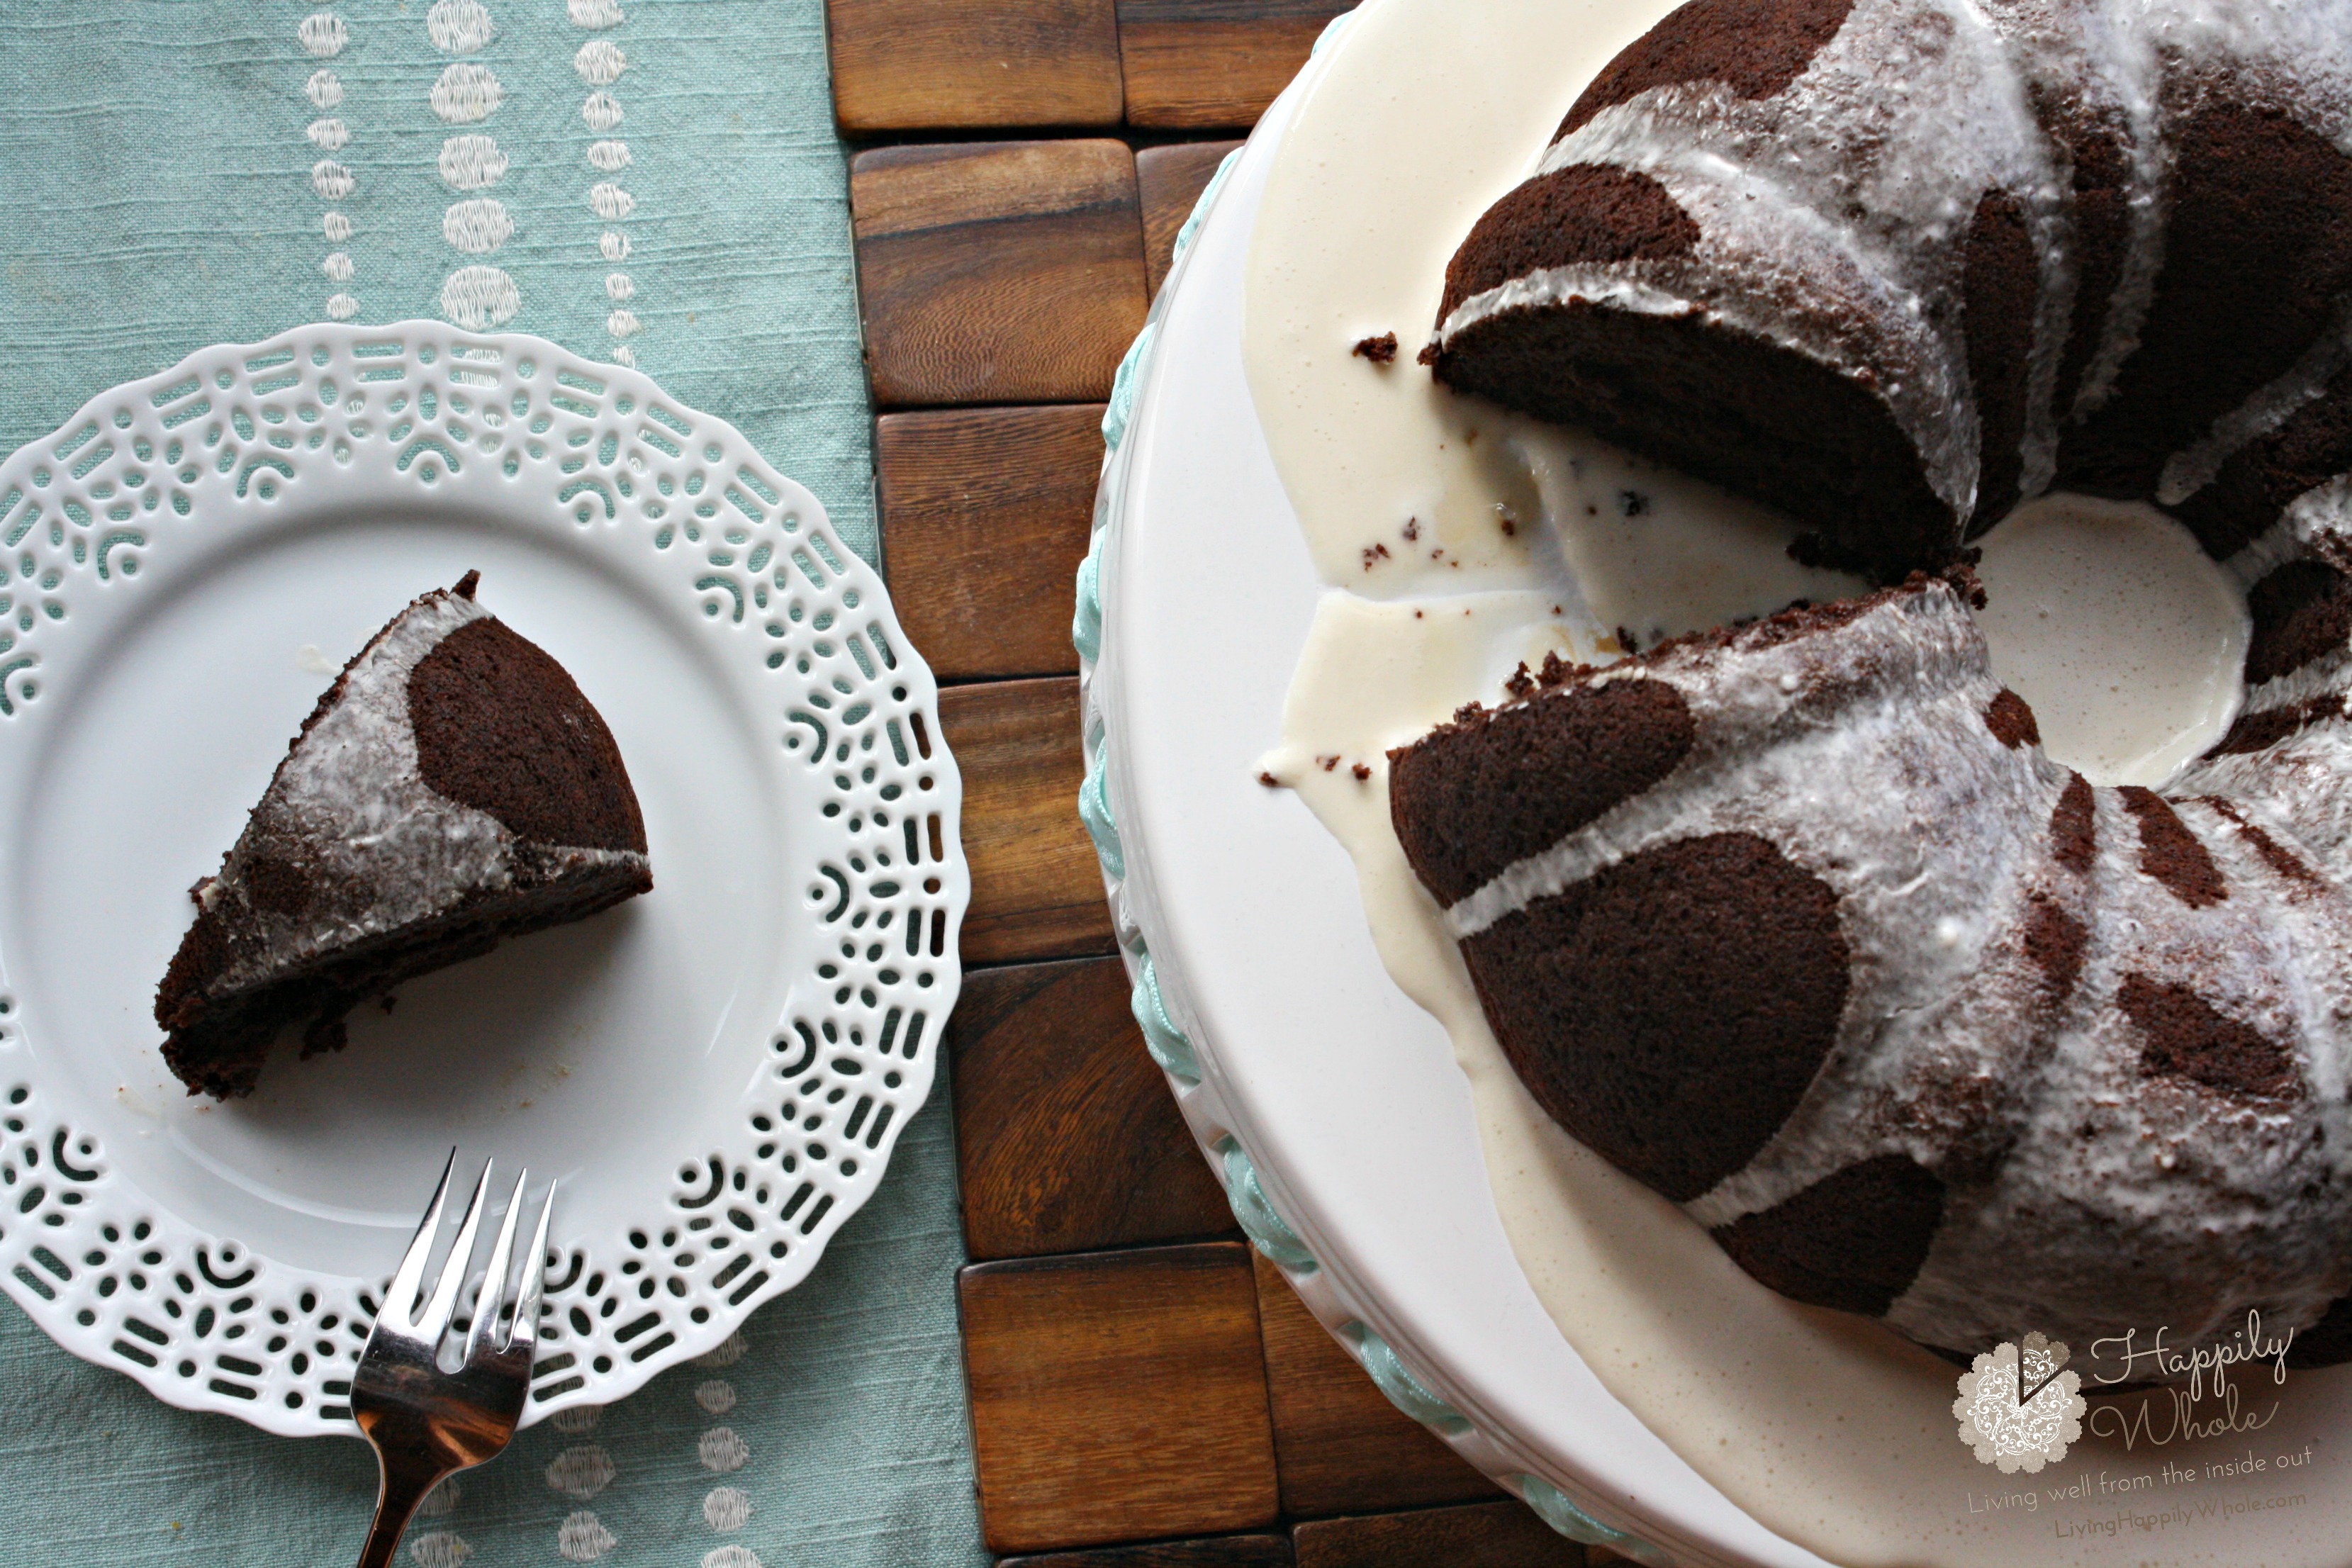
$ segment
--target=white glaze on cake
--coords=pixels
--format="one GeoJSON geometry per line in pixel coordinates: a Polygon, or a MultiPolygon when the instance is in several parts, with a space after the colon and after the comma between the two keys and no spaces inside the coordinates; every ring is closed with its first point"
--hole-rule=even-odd
{"type": "MultiPolygon", "coordinates": [[[[1493,700],[1504,675],[1552,643],[1571,658],[1606,658],[1618,616],[1669,623],[1674,609],[1638,603],[1645,552],[1636,542],[1615,554],[1626,591],[1573,626],[1549,616],[1555,576],[1492,528],[1492,507],[1525,496],[1524,485],[1490,475],[1491,441],[1463,447],[1465,422],[1511,419],[1348,355],[1356,338],[1433,320],[1445,259],[1481,211],[1533,171],[1521,149],[1541,145],[1591,73],[1671,8],[1670,0],[1496,0],[1467,10],[1452,0],[1382,0],[1361,13],[1306,95],[1257,217],[1244,342],[1256,411],[1324,582],[1350,591],[1326,595],[1293,682],[1276,766],[1350,853],[1381,962],[1402,990],[1443,1022],[1469,1085],[1497,1212],[1531,1287],[1564,1336],[1612,1392],[1713,1482],[1774,1531],[1840,1563],[2006,1567],[2050,1554],[2053,1504],[2034,1516],[1973,1512],[1965,1499],[2006,1482],[1951,1439],[1952,1369],[1858,1319],[1797,1307],[1748,1279],[1677,1209],[1571,1141],[1542,1114],[1501,1055],[1438,909],[1407,868],[1387,816],[1387,750],[1416,738],[1465,700],[1493,700]],[[1387,563],[1367,574],[1359,555],[1412,513],[1444,543],[1483,552],[1471,568],[1387,563]],[[1482,586],[1527,590],[1471,595],[1472,617],[1448,594],[1475,571],[1482,586]],[[1323,756],[1365,761],[1369,778],[1317,765],[1323,756]]],[[[2315,1494],[2312,1507],[2149,1542],[2093,1534],[2070,1550],[2097,1563],[2331,1563],[2340,1556],[2341,1512],[2315,1494]]],[[[2345,1411],[2326,1378],[2293,1379],[2264,1436],[2286,1448],[2316,1439],[2326,1465],[2345,1411]]],[[[2070,1458],[2120,1476],[2153,1470],[2158,1457],[2090,1435],[2070,1458]]],[[[2191,735],[2146,739],[2202,751],[2227,726],[2227,714],[2191,735]]],[[[1601,450],[1568,434],[1534,429],[1567,459],[1601,450]]],[[[2162,1451],[2203,1460],[2230,1442],[2222,1438],[2162,1451]]]]}
{"type": "MultiPolygon", "coordinates": [[[[2352,13],[2336,0],[1858,0],[1841,28],[1784,90],[1759,100],[1715,81],[1655,87],[1607,108],[1547,148],[1536,173],[1591,163],[1653,177],[1697,225],[1698,241],[1685,255],[1535,269],[1461,300],[1439,326],[1441,343],[1502,312],[1577,300],[1645,315],[1695,316],[1785,346],[1872,387],[1917,451],[1929,489],[1963,520],[1977,505],[1980,429],[1962,334],[1958,251],[1981,194],[1999,189],[2018,197],[2042,275],[2030,353],[2021,494],[2034,496],[2052,481],[2060,421],[2099,408],[2137,342],[2162,268],[2170,128],[2198,94],[2185,79],[2251,83],[2352,153],[2352,13]],[[2126,127],[2128,246],[2098,342],[2068,409],[2053,406],[2077,287],[2063,153],[2034,115],[2036,91],[2126,127]]],[[[2176,457],[2166,476],[2174,500],[2210,477],[2231,452],[2306,403],[2342,356],[2341,334],[2330,333],[2298,364],[2176,457]]]]}
{"type": "Polygon", "coordinates": [[[611,864],[645,864],[635,851],[527,845],[492,815],[435,792],[423,779],[408,701],[408,679],[419,662],[452,633],[490,615],[469,597],[437,589],[419,598],[348,663],[319,719],[289,752],[218,876],[201,885],[197,899],[207,910],[234,904],[241,929],[258,931],[262,941],[244,945],[209,989],[218,994],[447,911],[467,898],[509,889],[518,878],[611,864]],[[301,846],[314,889],[307,907],[294,914],[252,896],[248,872],[257,847],[301,846]]]}

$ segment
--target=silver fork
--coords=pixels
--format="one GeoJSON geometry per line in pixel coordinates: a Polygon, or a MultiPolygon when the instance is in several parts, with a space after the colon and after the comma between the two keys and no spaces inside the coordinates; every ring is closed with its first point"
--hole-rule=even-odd
{"type": "Polygon", "coordinates": [[[380,1487],[376,1510],[358,1568],[388,1568],[414,1512],[434,1486],[449,1474],[482,1464],[503,1450],[514,1434],[526,1399],[534,1349],[552,1191],[541,1207],[519,1289],[510,1300],[506,1294],[507,1275],[529,1171],[520,1175],[489,1257],[457,1372],[442,1372],[436,1359],[467,1279],[492,1172],[487,1162],[430,1299],[420,1301],[423,1277],[441,1220],[456,1152],[453,1149],[429,1207],[394,1278],[358,1363],[349,1396],[352,1415],[380,1458],[380,1487]],[[509,1299],[514,1309],[502,1343],[496,1331],[509,1299]]]}

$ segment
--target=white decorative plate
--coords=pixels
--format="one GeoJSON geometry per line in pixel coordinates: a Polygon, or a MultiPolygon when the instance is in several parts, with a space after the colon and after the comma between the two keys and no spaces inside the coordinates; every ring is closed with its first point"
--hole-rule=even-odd
{"type": "Polygon", "coordinates": [[[934,680],[901,634],[877,575],[839,542],[818,503],[722,421],[679,406],[636,372],[580,360],[548,342],[414,322],[384,328],[308,327],[257,346],[208,348],[165,374],[105,394],[0,467],[0,1286],[69,1351],[131,1374],[171,1404],[232,1414],[278,1434],[350,1432],[341,1395],[376,1300],[451,1144],[559,1183],[546,1320],[529,1421],[573,1404],[608,1402],[723,1339],[756,1305],[799,1282],[880,1179],[897,1136],[929,1092],[940,1033],[959,990],[956,937],[969,887],[958,840],[959,775],[939,735],[934,680]],[[162,1064],[152,994],[191,916],[188,885],[215,868],[302,718],[341,661],[412,596],[479,568],[481,603],[563,663],[612,726],[645,810],[656,888],[613,911],[403,986],[394,1011],[355,1014],[349,1049],[309,1063],[273,1062],[254,1098],[224,1105],[188,1097],[162,1064]]]}

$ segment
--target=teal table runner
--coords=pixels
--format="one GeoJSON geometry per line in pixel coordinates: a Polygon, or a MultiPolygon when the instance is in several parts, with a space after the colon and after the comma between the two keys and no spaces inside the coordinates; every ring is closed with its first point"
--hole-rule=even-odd
{"type": "MultiPolygon", "coordinates": [[[[869,418],[856,324],[844,153],[831,125],[821,0],[55,0],[0,7],[0,453],[51,431],[87,397],[216,341],[255,341],[308,321],[431,318],[540,333],[587,356],[637,364],[689,405],[724,416],[824,501],[843,538],[871,558],[875,546],[869,418]]],[[[964,1568],[981,1562],[951,1278],[961,1258],[945,1082],[901,1140],[887,1181],[806,1284],[762,1310],[717,1354],[664,1374],[623,1405],[546,1421],[433,1501],[404,1552],[425,1568],[603,1562],[727,1568],[964,1568]]],[[[189,1415],[57,1349],[12,1305],[0,1300],[0,1561],[72,1568],[169,1563],[308,1568],[355,1559],[375,1482],[362,1443],[271,1439],[227,1417],[189,1415]]]]}

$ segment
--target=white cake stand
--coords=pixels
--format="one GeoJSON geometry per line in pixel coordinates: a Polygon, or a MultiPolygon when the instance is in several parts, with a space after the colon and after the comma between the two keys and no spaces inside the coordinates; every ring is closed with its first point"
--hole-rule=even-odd
{"type": "Polygon", "coordinates": [[[1248,239],[1266,174],[1300,89],[1293,87],[1205,195],[1148,330],[1123,367],[1106,428],[1113,443],[1097,506],[1096,545],[1080,574],[1077,640],[1087,665],[1087,779],[1080,808],[1101,852],[1139,1023],[1246,1230],[1393,1401],[1570,1537],[1654,1562],[1819,1565],[1822,1560],[1769,1533],[1708,1485],[1608,1393],[1562,1338],[1529,1288],[1496,1215],[1465,1085],[1442,1027],[1391,984],[1372,945],[1349,858],[1294,795],[1255,783],[1255,761],[1277,742],[1283,700],[1321,590],[1244,385],[1239,323],[1248,239]]]}
{"type": "MultiPolygon", "coordinates": [[[[1286,133],[1321,73],[1359,57],[1346,46],[1322,51],[1205,194],[1150,324],[1122,368],[1105,427],[1110,447],[1074,628],[1086,675],[1087,780],[1079,807],[1099,849],[1143,1033],[1246,1231],[1391,1400],[1569,1536],[1650,1562],[1792,1565],[1824,1562],[1736,1505],[1613,1394],[1563,1334],[1602,1331],[1549,1315],[1507,1237],[1481,1147],[1471,1089],[1442,1026],[1393,984],[1378,956],[1349,858],[1295,795],[1257,783],[1258,762],[1281,741],[1284,702],[1324,590],[1263,431],[1244,366],[1244,301],[1252,235],[1286,133]]],[[[1963,1517],[1976,1560],[2013,1542],[2019,1559],[2095,1564],[2343,1561],[2330,1530],[2342,1483],[2307,1470],[2311,1506],[2161,1535],[2098,1531],[2105,1478],[2079,1477],[2089,1501],[2065,1504],[2053,1489],[2033,1525],[1963,1517]]],[[[2347,1417],[2345,1393],[2326,1385],[2299,1415],[2326,1450],[2347,1417]]],[[[1920,1498],[1889,1486],[1868,1502],[1977,1516],[1979,1496],[1920,1498]]],[[[1911,1563],[1939,1555],[1899,1529],[1879,1536],[1878,1559],[1911,1563]]],[[[1986,1472],[1983,1490],[2020,1495],[2079,1479],[1986,1472]]],[[[1371,0],[1382,26],[1409,3],[1429,26],[1449,25],[1425,0],[1371,0]]],[[[2186,1492],[2147,1502],[2147,1510],[2202,1500],[2186,1492]]],[[[2147,1448],[2128,1458],[2152,1470],[2168,1454],[2147,1448]]],[[[1821,1510],[1847,1507],[1832,1487],[1819,1492],[1821,1510]]],[[[1677,1428],[1677,1442],[1732,1440],[1677,1428]]]]}

